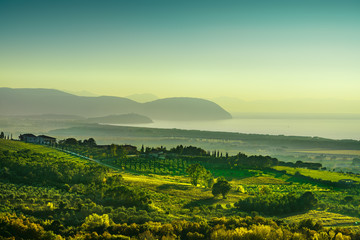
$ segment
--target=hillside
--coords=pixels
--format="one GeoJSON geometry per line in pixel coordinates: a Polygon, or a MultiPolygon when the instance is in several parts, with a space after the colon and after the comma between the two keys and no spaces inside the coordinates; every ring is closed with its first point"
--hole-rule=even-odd
{"type": "Polygon", "coordinates": [[[95,97],[86,97],[74,95],[57,90],[49,89],[22,89],[0,88],[0,111],[2,115],[30,115],[51,114],[74,115],[79,115],[85,117],[98,117],[117,114],[122,114],[135,113],[147,116],[153,119],[166,120],[185,120],[189,121],[196,120],[215,120],[231,118],[231,115],[218,105],[208,100],[191,98],[173,98],[157,100],[149,103],[140,103],[126,98],[105,96],[95,97]]]}
{"type": "Polygon", "coordinates": [[[217,104],[213,102],[207,100],[196,98],[167,98],[165,99],[161,99],[146,103],[144,102],[142,111],[145,115],[155,119],[161,116],[161,119],[179,121],[188,120],[190,115],[192,120],[214,120],[229,119],[233,117],[217,104]],[[201,111],[198,110],[201,109],[201,111]]]}
{"type": "Polygon", "coordinates": [[[99,123],[118,124],[135,124],[152,123],[153,121],[149,118],[145,116],[137,114],[131,113],[129,114],[111,115],[102,117],[90,118],[87,119],[86,122],[93,123],[99,123]]]}
{"type": "Polygon", "coordinates": [[[336,236],[336,239],[357,239],[359,230],[355,223],[360,221],[355,215],[359,210],[359,200],[358,189],[333,189],[327,186],[321,186],[316,181],[304,182],[292,175],[269,169],[218,168],[217,164],[227,161],[223,158],[204,157],[216,162],[207,166],[210,171],[228,179],[232,187],[226,198],[213,196],[211,188],[191,185],[188,175],[183,173],[180,165],[176,162],[184,161],[188,164],[201,162],[201,158],[193,156],[181,156],[171,159],[151,159],[155,164],[137,164],[137,157],[115,155],[104,148],[96,148],[83,145],[83,150],[96,151],[96,156],[106,157],[96,162],[87,160],[78,155],[71,155],[52,148],[14,141],[0,139],[0,238],[5,239],[165,239],[215,239],[315,239],[320,235],[326,239],[336,236]],[[317,211],[297,211],[293,204],[303,200],[309,202],[304,196],[311,196],[312,205],[316,204],[317,211]],[[149,174],[153,167],[158,173],[149,174]],[[113,165],[112,169],[106,168],[107,164],[113,165]],[[349,228],[327,228],[345,226],[349,228]]]}

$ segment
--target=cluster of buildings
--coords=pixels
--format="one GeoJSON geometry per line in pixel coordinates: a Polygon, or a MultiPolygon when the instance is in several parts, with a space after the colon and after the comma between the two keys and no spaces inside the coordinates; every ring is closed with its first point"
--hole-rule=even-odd
{"type": "Polygon", "coordinates": [[[40,135],[36,136],[33,134],[21,134],[19,137],[20,140],[29,143],[33,143],[47,145],[52,145],[56,143],[56,138],[51,137],[44,135],[40,135]]]}

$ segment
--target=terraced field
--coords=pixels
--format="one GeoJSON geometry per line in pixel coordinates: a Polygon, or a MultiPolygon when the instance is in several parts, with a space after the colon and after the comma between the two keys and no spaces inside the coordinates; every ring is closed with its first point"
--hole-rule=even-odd
{"type": "MultiPolygon", "coordinates": [[[[180,176],[149,174],[138,174],[117,169],[121,174],[124,180],[127,185],[146,190],[150,195],[152,199],[151,207],[161,213],[168,214],[174,219],[180,219],[187,218],[201,214],[204,218],[208,217],[225,215],[230,216],[241,210],[234,207],[235,202],[248,197],[259,196],[259,194],[277,194],[300,193],[308,191],[324,194],[330,193],[331,189],[320,187],[315,184],[292,182],[287,175],[294,175],[297,171],[304,175],[326,180],[337,181],[343,179],[352,179],[360,182],[360,178],[356,176],[332,172],[278,166],[273,169],[284,171],[288,174],[276,174],[270,171],[254,170],[245,169],[236,171],[244,174],[239,178],[233,178],[229,181],[232,186],[232,189],[226,199],[219,198],[214,198],[210,189],[191,185],[188,176],[180,176]],[[212,214],[207,216],[206,211],[212,214]]],[[[298,222],[304,219],[311,218],[322,223],[325,226],[345,226],[358,227],[355,223],[360,221],[358,217],[353,217],[327,211],[322,207],[308,212],[283,218],[287,222],[298,222]]],[[[0,140],[0,150],[17,151],[28,149],[32,151],[58,157],[72,161],[79,161],[83,163],[89,162],[89,160],[63,152],[44,146],[22,143],[24,142],[0,140]]],[[[340,200],[331,199],[326,201],[336,205],[336,201],[342,201],[343,196],[339,193],[332,192],[333,194],[340,194],[338,197],[340,200]]],[[[358,200],[355,196],[353,203],[355,209],[358,200]]],[[[232,169],[228,169],[225,173],[231,173],[232,169]]]]}
{"type": "Polygon", "coordinates": [[[308,212],[303,214],[300,214],[284,218],[283,219],[288,222],[300,222],[301,220],[308,219],[313,219],[317,221],[322,223],[324,227],[344,226],[348,226],[357,227],[360,229],[360,218],[356,217],[350,217],[345,215],[324,211],[320,211],[312,210],[308,212]]]}

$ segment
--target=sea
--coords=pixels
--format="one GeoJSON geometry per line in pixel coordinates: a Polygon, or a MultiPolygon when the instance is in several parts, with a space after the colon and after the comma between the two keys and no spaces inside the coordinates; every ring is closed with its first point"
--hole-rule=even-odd
{"type": "Polygon", "coordinates": [[[110,125],[133,126],[140,127],[176,129],[198,130],[245,133],[252,134],[284,135],[287,136],[303,136],[318,137],[334,139],[347,139],[360,140],[360,118],[302,118],[304,117],[297,118],[293,117],[289,118],[248,118],[236,117],[232,119],[213,121],[154,121],[153,123],[145,124],[112,124],[110,125]]]}

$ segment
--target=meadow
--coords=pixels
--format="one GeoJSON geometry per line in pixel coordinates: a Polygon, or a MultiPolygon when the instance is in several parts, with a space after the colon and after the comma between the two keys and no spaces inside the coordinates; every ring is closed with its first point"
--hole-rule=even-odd
{"type": "MultiPolygon", "coordinates": [[[[78,156],[64,152],[60,146],[56,149],[51,147],[0,139],[0,162],[1,166],[0,179],[1,190],[0,207],[0,235],[5,239],[83,239],[251,239],[272,239],[281,237],[285,239],[308,239],[333,236],[337,239],[357,239],[359,232],[358,224],[360,211],[359,204],[360,200],[358,184],[348,188],[335,188],[311,179],[306,181],[298,177],[296,171],[306,174],[308,169],[275,166],[271,168],[259,166],[260,162],[274,162],[272,158],[245,155],[222,157],[195,147],[188,148],[184,147],[182,151],[190,151],[194,155],[181,155],[173,153],[169,155],[151,155],[151,149],[137,150],[137,154],[127,154],[120,145],[96,148],[84,145],[67,146],[67,150],[80,151],[78,156]],[[187,168],[193,164],[203,164],[214,177],[215,182],[225,178],[232,188],[225,198],[213,195],[212,187],[192,184],[187,168]],[[296,201],[305,201],[304,195],[310,196],[309,204],[302,209],[291,207],[296,201]],[[280,204],[288,211],[269,211],[280,204]],[[259,163],[251,167],[239,166],[253,161],[259,163]],[[85,155],[93,157],[97,162],[86,159],[85,155]],[[141,166],[140,161],[153,164],[141,166]]],[[[313,170],[313,177],[326,177],[327,171],[313,170]]],[[[332,173],[342,177],[340,173],[332,173]]]]}
{"type": "Polygon", "coordinates": [[[295,175],[296,173],[300,173],[301,175],[308,176],[315,179],[320,179],[329,181],[336,182],[346,179],[350,179],[354,181],[360,182],[360,176],[353,174],[342,173],[325,170],[322,171],[309,169],[299,168],[295,168],[283,166],[276,166],[273,168],[279,171],[286,171],[287,174],[295,175]]]}

